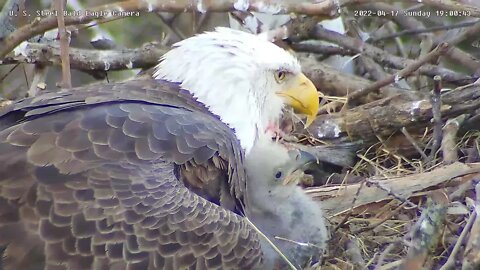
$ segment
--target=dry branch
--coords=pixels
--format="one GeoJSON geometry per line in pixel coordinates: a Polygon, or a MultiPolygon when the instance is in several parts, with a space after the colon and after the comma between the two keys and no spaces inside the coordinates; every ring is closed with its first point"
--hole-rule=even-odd
{"type": "MultiPolygon", "coordinates": [[[[387,14],[386,18],[393,21],[397,24],[402,28],[410,30],[417,30],[421,31],[421,30],[426,28],[423,23],[419,20],[412,16],[396,16],[393,14],[402,14],[405,9],[399,6],[396,6],[389,4],[381,2],[373,2],[365,4],[358,7],[362,9],[371,10],[376,12],[383,11],[387,14]]],[[[375,34],[372,35],[372,41],[375,41],[375,34]]]]}
{"type": "Polygon", "coordinates": [[[404,135],[405,137],[409,142],[421,156],[424,160],[428,160],[428,158],[423,150],[419,147],[417,143],[413,138],[408,132],[405,127],[402,127],[401,131],[404,135]]]}
{"type": "MultiPolygon", "coordinates": [[[[404,69],[410,65],[414,65],[415,60],[407,59],[393,55],[372,45],[366,43],[359,39],[352,38],[317,26],[312,33],[312,37],[334,43],[345,48],[373,59],[378,63],[397,69],[404,69]]],[[[470,77],[451,70],[434,65],[429,64],[425,64],[418,69],[420,74],[432,77],[436,75],[440,75],[444,81],[450,82],[458,85],[462,85],[466,83],[470,83],[474,81],[474,79],[470,77]]]]}
{"type": "Polygon", "coordinates": [[[467,68],[471,74],[473,74],[477,77],[480,73],[480,60],[473,56],[456,47],[453,47],[443,56],[450,60],[457,63],[461,66],[467,68]]]}
{"type": "MultiPolygon", "coordinates": [[[[323,206],[335,227],[333,235],[345,233],[348,243],[339,248],[343,257],[326,260],[326,264],[336,261],[333,266],[342,269],[355,265],[362,268],[389,269],[400,266],[430,267],[423,262],[438,264],[438,256],[449,257],[447,246],[458,242],[451,258],[463,259],[464,269],[477,269],[480,264],[479,250],[480,221],[478,214],[480,186],[477,186],[477,199],[474,210],[466,208],[466,213],[448,215],[450,232],[444,229],[445,241],[442,251],[439,243],[433,257],[427,255],[435,241],[423,242],[436,238],[417,233],[409,242],[414,244],[408,258],[402,241],[423,202],[422,197],[442,192],[457,193],[457,199],[469,202],[468,196],[472,196],[472,182],[480,178],[480,163],[463,163],[465,155],[458,157],[456,149],[478,151],[478,133],[468,139],[456,137],[459,125],[449,119],[466,118],[462,129],[470,124],[469,130],[478,128],[478,124],[469,120],[480,119],[480,85],[474,84],[443,93],[440,86],[436,87],[438,101],[431,103],[429,91],[415,91],[397,88],[395,82],[410,75],[419,75],[422,83],[439,74],[449,85],[461,85],[475,81],[470,75],[480,70],[480,62],[472,55],[455,47],[456,43],[478,34],[479,22],[459,19],[457,25],[442,25],[438,21],[405,16],[383,16],[379,29],[372,31],[362,28],[358,39],[320,28],[317,23],[323,16],[291,16],[289,23],[261,34],[272,40],[280,41],[284,45],[292,41],[291,47],[297,51],[315,53],[316,55],[299,54],[303,71],[325,95],[349,96],[350,100],[341,112],[319,116],[307,132],[300,135],[302,144],[284,143],[314,154],[322,163],[318,171],[308,168],[315,179],[315,184],[327,182],[326,186],[307,189],[310,195],[323,201],[323,206]],[[429,147],[425,145],[435,113],[437,128],[442,121],[449,120],[443,129],[442,146],[444,162],[435,169],[425,165],[429,147]],[[317,59],[332,54],[353,56],[351,61],[364,66],[355,71],[357,75],[347,74],[340,65],[337,70],[320,63],[317,59]],[[384,138],[392,136],[408,146],[413,145],[421,159],[409,160],[411,156],[391,150],[384,138]],[[381,43],[370,45],[385,38],[395,38],[400,35],[413,35],[413,39],[397,40],[398,56],[393,54],[390,45],[383,49],[381,43]],[[448,57],[469,70],[464,73],[433,63],[438,56],[448,57]],[[453,44],[443,44],[439,34],[433,31],[453,29],[460,26],[467,27],[461,34],[449,39],[453,44]],[[408,50],[403,49],[420,41],[423,45],[421,54],[407,59],[408,50]],[[472,229],[465,227],[460,239],[452,232],[459,231],[469,212],[473,224],[472,229]],[[356,160],[355,152],[360,146],[370,148],[357,154],[364,159],[349,169],[356,160]],[[351,147],[342,147],[337,141],[361,141],[351,147]],[[340,46],[319,45],[319,39],[334,43],[340,46]],[[370,81],[362,77],[365,70],[377,81],[370,81]],[[432,48],[432,37],[439,47],[428,53],[432,48]],[[319,139],[333,144],[318,146],[319,139]],[[461,245],[468,236],[467,246],[464,251],[461,245]],[[399,32],[392,31],[395,22],[399,32]],[[371,177],[378,172],[384,177],[371,177]],[[390,229],[388,236],[380,235],[390,229]]],[[[69,48],[70,52],[62,55],[59,43],[20,43],[57,26],[57,18],[37,18],[0,42],[0,56],[5,55],[15,48],[15,53],[1,59],[0,64],[34,63],[37,68],[50,65],[59,66],[69,60],[71,68],[97,75],[110,71],[152,67],[169,48],[156,44],[149,44],[137,49],[92,50],[69,48]]],[[[329,16],[337,12],[334,0],[301,4],[293,0],[194,0],[190,1],[148,0],[131,0],[90,8],[91,13],[101,11],[179,12],[174,17],[181,13],[191,11],[205,19],[211,11],[234,11],[238,18],[255,33],[264,29],[251,12],[322,14],[329,16]]],[[[414,7],[395,2],[396,6],[365,0],[346,0],[347,8],[402,11],[414,7]],[[354,3],[368,3],[361,6],[353,6],[354,3]]],[[[65,16],[65,25],[100,23],[123,17],[118,12],[115,18],[104,12],[93,16],[65,16]]],[[[45,69],[37,69],[29,94],[32,95],[43,86],[45,69]]],[[[163,15],[166,32],[184,38],[181,28],[163,15]]],[[[436,0],[423,0],[423,4],[410,0],[418,7],[424,5],[452,7],[452,1],[436,0]]],[[[454,10],[468,10],[469,6],[460,4],[454,10]]],[[[406,81],[412,89],[419,88],[410,81],[406,81]]],[[[434,235],[438,236],[440,226],[436,226],[434,235]]],[[[346,12],[344,20],[353,19],[346,12]]],[[[426,224],[421,217],[417,224],[426,224]]],[[[420,225],[409,229],[422,229],[420,225]]],[[[148,70],[144,75],[149,78],[148,70]]]]}
{"type": "MultiPolygon", "coordinates": [[[[451,10],[461,12],[465,12],[463,16],[480,17],[480,9],[474,6],[463,3],[456,2],[448,0],[408,0],[408,2],[416,4],[420,3],[442,10],[451,10]]],[[[377,2],[373,0],[345,0],[341,2],[342,7],[343,6],[363,4],[373,2],[377,2]]],[[[402,2],[407,2],[406,0],[402,2]]]]}
{"type": "Polygon", "coordinates": [[[434,192],[432,198],[428,198],[427,203],[427,208],[423,210],[421,215],[413,227],[413,229],[410,234],[411,241],[409,245],[409,249],[407,255],[399,269],[410,270],[416,269],[421,270],[428,255],[431,251],[438,243],[441,237],[441,233],[447,212],[448,200],[442,192],[434,192]]]}
{"type": "MultiPolygon", "coordinates": [[[[333,17],[338,15],[338,10],[337,1],[333,0],[326,0],[316,3],[302,3],[292,2],[256,0],[242,1],[225,0],[207,1],[202,0],[196,1],[183,0],[181,1],[159,0],[144,1],[134,0],[127,1],[95,7],[86,11],[80,16],[71,16],[65,17],[65,25],[72,25],[83,24],[106,19],[111,19],[114,15],[118,18],[129,16],[129,12],[184,12],[191,11],[206,12],[208,11],[225,12],[238,10],[243,11],[251,11],[275,14],[297,13],[299,14],[322,15],[333,17]]],[[[2,58],[22,42],[30,38],[57,27],[57,21],[55,17],[37,18],[30,23],[18,29],[3,40],[0,41],[0,58],[2,58]]]]}
{"type": "MultiPolygon", "coordinates": [[[[422,21],[410,16],[392,16],[388,15],[387,18],[393,21],[406,30],[400,31],[387,36],[377,36],[373,32],[371,42],[374,43],[384,38],[389,38],[406,34],[411,35],[418,34],[420,38],[425,35],[441,29],[454,29],[458,27],[469,27],[464,29],[460,34],[448,35],[449,32],[436,38],[433,43],[433,47],[441,43],[447,43],[452,46],[445,56],[467,68],[473,73],[480,69],[480,63],[475,57],[453,46],[465,39],[476,35],[480,28],[480,20],[469,21],[456,24],[431,27],[427,29],[424,25],[422,21]]],[[[383,3],[371,3],[360,6],[364,9],[373,10],[377,12],[380,10],[385,12],[387,14],[403,14],[404,9],[383,3]]]]}
{"type": "Polygon", "coordinates": [[[445,263],[440,269],[440,270],[444,270],[455,269],[458,254],[460,251],[468,234],[469,234],[472,226],[476,218],[476,214],[472,213],[469,218],[456,242],[454,247],[450,255],[445,263]]]}
{"type": "MultiPolygon", "coordinates": [[[[303,72],[309,77],[321,92],[328,95],[337,96],[345,96],[355,90],[365,88],[372,84],[373,82],[362,77],[342,72],[327,65],[317,62],[310,58],[300,57],[303,72]]],[[[395,95],[401,93],[409,94],[416,96],[415,92],[406,91],[403,89],[388,85],[389,86],[382,87],[379,91],[381,97],[386,97],[395,95]]]]}
{"type": "Polygon", "coordinates": [[[418,35],[427,33],[431,33],[436,31],[447,30],[469,27],[473,25],[478,24],[478,21],[472,21],[470,22],[464,22],[456,24],[441,26],[436,26],[428,28],[419,28],[418,26],[414,29],[409,29],[397,32],[382,36],[378,36],[371,39],[373,43],[383,40],[390,39],[403,36],[407,36],[418,35]]]}
{"type": "MultiPolygon", "coordinates": [[[[157,64],[158,59],[170,49],[168,47],[155,44],[148,44],[140,48],[132,49],[96,50],[82,49],[70,47],[70,68],[86,72],[99,72],[137,68],[147,69],[157,64]]],[[[329,95],[343,96],[357,88],[361,88],[368,87],[372,82],[361,77],[344,73],[325,65],[318,63],[310,58],[300,57],[303,71],[314,83],[321,91],[329,95]]],[[[58,44],[24,43],[16,55],[4,57],[1,62],[2,65],[25,63],[61,66],[60,53],[60,48],[58,44]]],[[[391,86],[385,86],[378,91],[384,97],[395,95],[401,93],[417,96],[414,92],[407,92],[399,88],[391,86]]]]}
{"type": "Polygon", "coordinates": [[[59,36],[60,50],[62,70],[62,77],[61,88],[72,88],[71,79],[70,65],[69,52],[69,46],[70,40],[68,32],[66,31],[65,22],[65,18],[63,15],[64,11],[65,1],[63,0],[55,0],[55,8],[58,13],[57,20],[58,26],[59,32],[58,30],[59,36]]]}
{"type": "Polygon", "coordinates": [[[435,40],[435,43],[440,43],[440,39],[443,38],[442,42],[447,42],[452,45],[456,45],[465,40],[469,38],[478,36],[478,32],[480,31],[480,20],[479,22],[478,19],[476,24],[470,27],[465,29],[460,33],[457,34],[452,37],[449,37],[446,41],[444,37],[445,36],[441,36],[435,40]]]}
{"type": "MultiPolygon", "coordinates": [[[[421,191],[455,180],[462,182],[470,181],[479,176],[480,170],[480,163],[476,163],[466,164],[457,162],[450,165],[442,166],[425,173],[419,173],[402,177],[393,177],[388,179],[370,178],[368,182],[377,182],[388,188],[400,196],[406,199],[421,191]]],[[[352,184],[347,186],[334,186],[326,187],[310,188],[306,191],[310,196],[322,200],[323,209],[331,216],[335,216],[344,212],[352,207],[352,200],[355,198],[354,208],[376,202],[393,198],[384,190],[380,189],[375,185],[364,185],[361,192],[357,195],[357,191],[362,184],[352,184]]]]}
{"type": "Polygon", "coordinates": [[[431,147],[430,160],[434,162],[437,152],[441,145],[442,139],[442,125],[443,127],[442,118],[442,114],[441,110],[442,102],[441,97],[442,81],[440,76],[436,76],[433,78],[434,82],[434,87],[433,92],[430,98],[430,100],[432,107],[433,132],[432,138],[433,142],[431,147]]]}
{"type": "Polygon", "coordinates": [[[461,115],[452,119],[449,119],[443,128],[443,135],[441,148],[442,150],[444,163],[452,163],[458,161],[458,148],[457,133],[461,125],[465,119],[467,115],[461,115]]]}
{"type": "Polygon", "coordinates": [[[471,270],[480,268],[480,183],[475,184],[475,190],[476,196],[471,215],[472,215],[473,223],[469,238],[465,250],[464,259],[463,261],[462,270],[471,270]]]}
{"type": "MultiPolygon", "coordinates": [[[[136,68],[145,68],[150,67],[158,63],[158,59],[170,49],[154,44],[148,44],[138,49],[99,50],[90,50],[86,49],[70,48],[69,54],[71,68],[87,72],[98,71],[105,71],[122,70],[136,68]]],[[[31,63],[49,65],[61,65],[61,54],[59,46],[55,44],[26,43],[24,48],[19,55],[12,57],[7,57],[2,60],[2,64],[31,63]]]]}
{"type": "Polygon", "coordinates": [[[47,67],[41,64],[36,64],[35,66],[34,64],[33,75],[34,73],[31,83],[30,87],[27,93],[28,98],[29,97],[33,97],[37,95],[40,90],[44,90],[46,86],[45,81],[45,80],[47,73],[47,67]]]}
{"type": "MultiPolygon", "coordinates": [[[[433,114],[432,110],[432,106],[427,95],[419,93],[412,95],[409,91],[405,91],[404,93],[389,97],[342,112],[325,115],[319,115],[308,129],[309,133],[321,140],[348,138],[352,140],[357,140],[361,139],[365,142],[372,142],[377,140],[377,136],[389,136],[398,131],[403,127],[420,126],[430,126],[433,114]]],[[[474,84],[467,87],[460,87],[442,95],[442,101],[441,112],[443,118],[452,118],[464,113],[471,113],[476,109],[480,108],[480,86],[474,84]]]]}
{"type": "Polygon", "coordinates": [[[432,61],[448,51],[449,47],[447,43],[442,43],[437,47],[429,53],[421,57],[417,60],[408,65],[403,69],[398,72],[372,84],[367,87],[357,90],[349,95],[348,94],[348,99],[353,100],[357,99],[371,92],[395,82],[397,82],[409,76],[423,65],[432,61]]]}

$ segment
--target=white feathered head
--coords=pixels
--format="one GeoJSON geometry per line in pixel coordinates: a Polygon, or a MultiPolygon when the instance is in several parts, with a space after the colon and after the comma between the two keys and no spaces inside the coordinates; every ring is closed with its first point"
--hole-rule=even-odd
{"type": "Polygon", "coordinates": [[[213,113],[219,116],[221,120],[233,128],[243,148],[248,153],[259,136],[267,134],[267,130],[278,128],[278,122],[282,114],[282,110],[286,105],[294,108],[296,112],[307,115],[307,126],[312,122],[317,113],[319,104],[318,93],[314,85],[301,71],[300,65],[296,58],[290,53],[261,37],[229,28],[218,28],[214,31],[201,34],[184,40],[175,44],[173,49],[163,56],[154,74],[154,78],[180,83],[181,87],[189,91],[213,113]]]}

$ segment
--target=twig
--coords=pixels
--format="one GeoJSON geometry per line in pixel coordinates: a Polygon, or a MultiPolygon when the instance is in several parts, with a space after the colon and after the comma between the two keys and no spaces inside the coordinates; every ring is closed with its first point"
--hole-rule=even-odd
{"type": "Polygon", "coordinates": [[[233,19],[235,20],[252,34],[258,34],[262,32],[263,30],[263,23],[250,12],[235,11],[230,13],[233,19]]]}
{"type": "Polygon", "coordinates": [[[392,190],[388,185],[385,185],[381,182],[383,181],[378,181],[370,179],[366,179],[366,181],[368,184],[373,185],[380,189],[381,190],[385,191],[388,195],[398,200],[404,204],[408,204],[408,206],[413,208],[417,208],[417,205],[411,202],[408,198],[409,197],[405,197],[392,190]]]}
{"type": "Polygon", "coordinates": [[[350,167],[354,165],[356,156],[356,152],[361,148],[361,142],[356,141],[358,142],[340,143],[333,145],[320,145],[316,146],[306,145],[298,143],[288,142],[283,142],[287,147],[307,152],[312,155],[316,157],[317,161],[323,162],[327,162],[338,166],[346,167],[350,167]]]}
{"type": "MultiPolygon", "coordinates": [[[[448,31],[434,40],[433,45],[434,47],[441,43],[447,43],[452,46],[445,56],[454,61],[460,63],[461,66],[466,66],[471,71],[470,74],[478,74],[477,71],[480,68],[477,60],[469,54],[455,47],[454,46],[461,40],[465,40],[464,34],[460,33],[461,34],[456,33],[452,35],[451,31],[448,31]]],[[[426,29],[422,21],[410,16],[386,16],[407,31],[421,32],[426,29]]],[[[383,11],[387,14],[403,14],[404,9],[383,3],[370,3],[362,6],[363,8],[373,10],[378,12],[379,10],[383,11]]],[[[469,32],[468,36],[475,36],[480,30],[479,18],[473,21],[460,23],[457,25],[474,24],[468,28],[463,33],[469,32]]],[[[372,40],[376,42],[376,37],[373,33],[372,40]]],[[[420,38],[426,34],[419,34],[420,38]]],[[[456,26],[454,24],[444,27],[456,26]]],[[[415,38],[418,36],[411,36],[415,38]]]]}
{"type": "MultiPolygon", "coordinates": [[[[426,56],[432,50],[433,38],[433,34],[429,33],[428,34],[422,35],[421,38],[419,46],[420,50],[419,55],[420,58],[426,56]]],[[[418,76],[414,78],[416,82],[418,90],[419,89],[428,88],[430,84],[430,78],[418,76]]],[[[433,60],[431,64],[438,64],[439,62],[438,58],[433,60]]],[[[449,49],[443,52],[441,55],[443,55],[450,51],[451,46],[449,46],[449,49]]],[[[441,43],[443,44],[438,44],[441,45],[446,43],[441,43]]]]}
{"type": "Polygon", "coordinates": [[[319,21],[319,17],[311,17],[298,16],[294,19],[291,19],[286,23],[274,29],[269,30],[261,33],[259,35],[264,37],[268,40],[273,42],[282,40],[288,38],[293,41],[298,40],[303,40],[309,37],[311,33],[319,21]]]}
{"type": "Polygon", "coordinates": [[[466,22],[462,22],[457,24],[438,26],[428,28],[418,29],[409,29],[390,34],[383,36],[374,37],[371,42],[373,43],[384,40],[399,37],[413,35],[417,35],[425,33],[429,33],[437,31],[448,30],[462,28],[471,26],[476,24],[479,23],[479,19],[474,21],[466,22]]]}
{"type": "Polygon", "coordinates": [[[449,40],[451,40],[451,44],[456,45],[463,41],[473,37],[473,38],[478,37],[477,35],[480,29],[480,24],[477,24],[456,35],[449,40]]]}
{"type": "Polygon", "coordinates": [[[7,76],[8,78],[8,75],[12,74],[13,71],[19,66],[20,66],[20,63],[18,63],[16,64],[5,73],[6,74],[1,77],[0,78],[0,82],[3,82],[6,78],[7,76]]]}
{"type": "MultiPolygon", "coordinates": [[[[367,56],[373,59],[377,62],[384,65],[398,69],[403,69],[415,62],[415,60],[407,59],[390,54],[374,46],[365,43],[361,40],[345,36],[333,31],[327,30],[318,26],[312,32],[312,37],[331,42],[360,54],[367,56]]],[[[443,80],[457,84],[462,84],[474,82],[474,78],[434,65],[429,64],[425,64],[417,69],[420,74],[432,77],[437,75],[441,75],[443,80]]]]}
{"type": "Polygon", "coordinates": [[[34,75],[29,89],[27,93],[28,97],[34,97],[38,94],[39,90],[40,90],[44,89],[45,83],[45,78],[47,74],[47,67],[41,64],[36,64],[34,67],[34,75]]]}
{"type": "MultiPolygon", "coordinates": [[[[382,11],[387,14],[387,18],[391,20],[404,29],[417,30],[426,28],[423,23],[423,22],[419,20],[412,16],[398,16],[398,14],[403,14],[405,9],[401,6],[396,6],[388,4],[381,2],[373,2],[366,4],[362,5],[362,8],[369,10],[376,11],[374,12],[382,11]]],[[[372,40],[375,40],[375,35],[376,34],[372,35],[372,40]]],[[[417,36],[412,36],[415,38],[417,36]]]]}
{"type": "Polygon", "coordinates": [[[443,154],[443,161],[446,163],[452,163],[458,161],[458,156],[457,137],[457,133],[460,127],[466,118],[466,115],[461,115],[453,119],[448,120],[443,128],[443,136],[441,145],[441,149],[443,154]]]}
{"type": "Polygon", "coordinates": [[[388,220],[395,215],[400,212],[406,204],[406,202],[403,202],[394,210],[390,212],[386,215],[379,221],[368,226],[355,230],[350,233],[354,234],[358,234],[367,231],[372,230],[379,226],[388,220]]]}
{"type": "Polygon", "coordinates": [[[457,240],[453,249],[444,265],[438,270],[442,270],[455,269],[456,263],[456,257],[464,243],[465,239],[470,232],[471,227],[473,226],[474,222],[476,219],[477,215],[475,211],[473,211],[470,215],[470,216],[460,235],[457,240]]]}
{"type": "Polygon", "coordinates": [[[69,52],[69,37],[65,27],[64,12],[65,0],[55,0],[56,8],[55,8],[58,13],[57,19],[59,32],[59,37],[61,57],[62,69],[62,77],[61,88],[72,88],[71,81],[70,63],[69,52]]]}
{"type": "Polygon", "coordinates": [[[382,87],[398,81],[408,76],[425,64],[430,62],[437,58],[444,53],[449,49],[449,44],[443,43],[437,47],[429,53],[421,57],[417,60],[411,63],[407,66],[395,74],[393,74],[382,80],[376,82],[367,87],[358,90],[352,93],[348,97],[349,101],[352,101],[364,96],[373,91],[377,90],[382,87]]]}
{"type": "Polygon", "coordinates": [[[467,244],[465,250],[463,263],[462,270],[472,270],[480,268],[480,181],[476,181],[475,190],[476,196],[475,201],[473,207],[472,216],[475,215],[475,220],[472,226],[467,244]]]}
{"type": "Polygon", "coordinates": [[[396,243],[390,243],[382,252],[380,256],[374,269],[374,270],[378,270],[382,269],[380,268],[385,260],[385,256],[390,253],[390,252],[393,248],[396,243]]]}
{"type": "Polygon", "coordinates": [[[425,161],[429,160],[428,159],[427,155],[425,153],[418,145],[408,132],[405,127],[402,127],[401,131],[409,142],[410,142],[417,152],[421,155],[424,160],[425,161]]]}
{"type": "MultiPolygon", "coordinates": [[[[195,1],[174,1],[166,0],[144,1],[129,0],[122,2],[99,6],[91,9],[80,16],[73,16],[65,17],[65,25],[86,24],[97,20],[109,19],[114,13],[117,18],[131,16],[130,11],[147,12],[157,12],[161,11],[179,13],[177,12],[195,11],[204,12],[208,11],[217,12],[227,12],[236,10],[280,14],[296,13],[300,14],[336,16],[338,12],[337,0],[324,0],[318,3],[302,3],[287,1],[277,1],[253,0],[245,1],[245,6],[237,4],[239,1],[226,0],[222,1],[209,1],[204,3],[203,0],[195,1]],[[121,13],[117,12],[120,10],[124,11],[121,13]],[[99,14],[97,17],[92,14],[99,14]]],[[[10,35],[0,42],[0,58],[2,58],[22,42],[34,36],[57,27],[57,20],[53,17],[37,18],[30,23],[18,29],[10,35]]]]}
{"type": "MultiPolygon", "coordinates": [[[[455,35],[451,35],[451,31],[449,31],[442,35],[436,38],[435,43],[447,42],[453,46],[457,45],[461,42],[470,38],[478,37],[478,33],[480,30],[480,23],[476,24],[465,29],[459,33],[455,33],[455,35]]],[[[479,22],[480,20],[477,19],[477,22],[479,22]]]]}
{"type": "Polygon", "coordinates": [[[245,219],[250,226],[272,247],[287,264],[292,270],[297,270],[297,269],[290,261],[281,251],[262,231],[256,227],[248,217],[245,217],[245,219]]]}
{"type": "MultiPolygon", "coordinates": [[[[373,81],[377,81],[381,80],[389,75],[382,67],[371,58],[360,55],[357,59],[357,63],[359,67],[363,67],[370,76],[373,81]]],[[[355,38],[362,39],[362,31],[356,21],[351,20],[344,22],[348,30],[347,35],[351,36],[355,38]]]]}
{"type": "Polygon", "coordinates": [[[442,139],[442,125],[443,127],[441,112],[441,106],[442,104],[441,97],[442,81],[440,76],[436,76],[433,78],[434,82],[434,86],[433,93],[430,99],[432,106],[433,123],[434,123],[432,139],[433,141],[429,157],[429,161],[434,162],[436,154],[441,145],[442,139]]]}
{"type": "Polygon", "coordinates": [[[194,24],[193,31],[194,33],[198,33],[205,23],[210,16],[211,12],[204,12],[206,13],[202,13],[198,19],[194,24]]]}
{"type": "MultiPolygon", "coordinates": [[[[173,21],[169,20],[162,14],[157,12],[156,14],[160,19],[164,26],[172,33],[177,36],[177,38],[181,40],[187,38],[187,36],[177,27],[172,24],[173,21]]],[[[172,18],[172,19],[173,20],[175,17],[172,18]]]]}
{"type": "MultiPolygon", "coordinates": [[[[469,16],[476,17],[480,17],[480,9],[474,6],[465,4],[460,4],[460,3],[448,0],[423,0],[419,3],[430,6],[435,7],[442,10],[449,10],[465,12],[464,14],[469,16]]],[[[345,0],[342,2],[342,6],[351,5],[355,5],[373,2],[373,0],[345,0]]],[[[409,0],[407,1],[417,4],[420,2],[417,0],[409,0]]]]}
{"type": "Polygon", "coordinates": [[[355,207],[356,201],[360,194],[360,192],[365,186],[367,179],[363,179],[360,183],[355,195],[353,197],[349,211],[345,214],[343,218],[332,231],[335,232],[339,229],[347,222],[355,207]]]}
{"type": "Polygon", "coordinates": [[[26,66],[22,65],[22,69],[26,84],[28,88],[30,87],[29,84],[28,78],[25,67],[26,66]]]}
{"type": "MultiPolygon", "coordinates": [[[[464,3],[460,3],[455,1],[445,0],[422,0],[422,3],[429,6],[435,7],[441,10],[453,11],[466,12],[461,14],[463,14],[474,17],[480,17],[480,9],[472,5],[469,5],[464,3]]],[[[414,3],[418,3],[418,1],[416,0],[409,0],[409,1],[414,3]]]]}
{"type": "MultiPolygon", "coordinates": [[[[299,58],[302,64],[302,69],[306,75],[308,77],[312,80],[319,90],[326,95],[344,97],[353,89],[368,87],[373,82],[362,77],[342,72],[325,64],[319,63],[311,58],[299,56],[299,58]]],[[[389,85],[379,90],[380,94],[384,97],[407,92],[402,89],[389,85]]],[[[345,103],[342,99],[341,106],[345,103]]]]}
{"type": "Polygon", "coordinates": [[[349,239],[347,243],[346,255],[350,258],[351,262],[356,266],[356,268],[362,269],[366,269],[366,266],[365,261],[362,256],[362,253],[357,243],[358,242],[353,240],[355,239],[349,239]]]}
{"type": "MultiPolygon", "coordinates": [[[[398,54],[402,57],[407,58],[408,56],[408,52],[407,54],[406,49],[404,43],[400,37],[395,37],[394,40],[395,43],[398,51],[398,54]]],[[[393,33],[397,32],[396,25],[393,21],[391,21],[386,23],[385,27],[388,32],[389,33],[393,33]]],[[[429,52],[430,50],[432,48],[429,48],[429,52]]],[[[423,35],[421,36],[425,36],[427,35],[423,35]]]]}
{"type": "Polygon", "coordinates": [[[328,56],[332,55],[351,56],[355,55],[357,53],[345,48],[340,47],[336,46],[319,44],[301,43],[294,43],[290,45],[292,49],[298,52],[307,52],[321,54],[328,56]]]}

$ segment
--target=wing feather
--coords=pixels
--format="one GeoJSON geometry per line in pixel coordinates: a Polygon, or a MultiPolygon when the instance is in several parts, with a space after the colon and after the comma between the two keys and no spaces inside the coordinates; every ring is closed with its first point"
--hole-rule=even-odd
{"type": "Polygon", "coordinates": [[[175,85],[146,81],[83,88],[67,92],[47,94],[15,104],[0,116],[0,125],[5,128],[0,133],[0,203],[7,205],[0,208],[0,245],[8,245],[4,254],[9,254],[6,269],[18,267],[29,258],[29,251],[45,255],[45,269],[170,269],[180,267],[203,269],[251,268],[260,263],[261,253],[258,237],[238,214],[220,206],[220,185],[229,186],[230,204],[243,198],[245,175],[241,149],[231,130],[192,98],[187,92],[177,89],[175,85]],[[30,246],[16,256],[13,252],[26,243],[30,246]],[[8,237],[2,237],[7,230],[11,233],[8,237]],[[191,186],[198,187],[197,193],[192,190],[191,186]]]}

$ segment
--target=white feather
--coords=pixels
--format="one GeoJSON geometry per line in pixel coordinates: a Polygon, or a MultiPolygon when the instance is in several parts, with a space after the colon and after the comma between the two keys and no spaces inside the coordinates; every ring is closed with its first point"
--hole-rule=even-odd
{"type": "Polygon", "coordinates": [[[246,205],[246,214],[252,222],[274,242],[290,260],[303,263],[300,258],[314,254],[319,255],[318,251],[326,249],[327,241],[330,237],[320,202],[315,201],[305,193],[302,188],[293,184],[283,185],[283,181],[287,175],[291,176],[295,169],[295,162],[289,154],[288,150],[283,146],[270,140],[259,140],[245,160],[247,174],[246,205]],[[283,178],[276,178],[277,172],[283,172],[283,178]],[[276,235],[285,240],[275,240],[276,235]],[[312,244],[310,247],[307,243],[312,244]]]}
{"type": "Polygon", "coordinates": [[[154,78],[180,83],[181,87],[189,91],[213,113],[219,116],[221,120],[235,130],[236,135],[247,154],[258,137],[265,133],[268,123],[274,123],[279,120],[284,104],[282,98],[274,94],[281,88],[274,78],[274,72],[281,69],[297,75],[301,70],[300,64],[294,56],[270,42],[248,33],[227,28],[217,28],[212,32],[207,32],[187,39],[175,44],[173,49],[164,55],[157,66],[154,78]]]}

